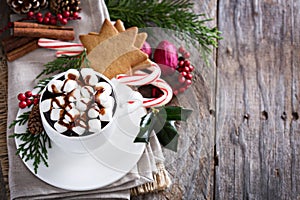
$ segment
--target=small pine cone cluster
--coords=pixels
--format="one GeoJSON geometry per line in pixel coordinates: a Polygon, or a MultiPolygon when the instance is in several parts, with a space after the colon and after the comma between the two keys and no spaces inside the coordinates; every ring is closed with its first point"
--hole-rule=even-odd
{"type": "Polygon", "coordinates": [[[47,8],[48,4],[48,0],[7,0],[7,3],[9,6],[15,13],[20,14],[25,14],[31,11],[33,12],[37,12],[43,9],[47,8]]]}
{"type": "Polygon", "coordinates": [[[43,127],[41,118],[39,108],[39,104],[35,105],[34,105],[31,112],[29,116],[28,123],[28,129],[31,134],[40,134],[44,129],[43,127]]]}
{"type": "Polygon", "coordinates": [[[53,13],[57,14],[59,13],[63,13],[65,11],[69,11],[72,16],[74,12],[79,12],[81,10],[80,5],[80,0],[50,0],[50,9],[53,13]]]}

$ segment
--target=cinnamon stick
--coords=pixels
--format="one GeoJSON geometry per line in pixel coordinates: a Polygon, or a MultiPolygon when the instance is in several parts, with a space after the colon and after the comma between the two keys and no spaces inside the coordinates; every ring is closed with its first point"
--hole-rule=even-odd
{"type": "Polygon", "coordinates": [[[73,27],[62,26],[46,25],[36,23],[26,22],[14,22],[14,27],[19,28],[33,28],[48,29],[65,30],[73,30],[73,27]]]}
{"type": "Polygon", "coordinates": [[[13,50],[14,51],[9,52],[6,54],[8,62],[9,61],[13,61],[36,49],[39,48],[38,45],[38,39],[34,39],[36,40],[30,42],[26,44],[25,45],[13,50]]]}
{"type": "Polygon", "coordinates": [[[2,40],[2,44],[4,52],[7,53],[24,45],[34,40],[36,40],[36,38],[28,37],[17,37],[11,36],[2,40]]]}
{"type": "Polygon", "coordinates": [[[14,36],[24,36],[31,37],[44,38],[48,38],[62,40],[74,40],[75,36],[75,34],[74,30],[60,30],[54,29],[36,28],[23,28],[15,27],[13,28],[14,36]]]}

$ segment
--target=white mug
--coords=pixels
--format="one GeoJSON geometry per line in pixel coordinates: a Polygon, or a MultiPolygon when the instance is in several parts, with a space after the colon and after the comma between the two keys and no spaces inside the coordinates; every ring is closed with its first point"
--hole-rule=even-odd
{"type": "MultiPolygon", "coordinates": [[[[58,145],[59,147],[68,152],[80,154],[84,154],[89,153],[99,148],[106,142],[110,136],[117,128],[117,124],[114,123],[117,117],[125,117],[136,110],[141,107],[143,103],[142,99],[142,95],[138,92],[133,91],[130,87],[120,83],[116,80],[109,80],[100,73],[96,73],[97,75],[102,77],[112,86],[114,95],[116,99],[116,108],[111,121],[99,132],[84,136],[72,137],[66,136],[60,133],[53,128],[47,121],[44,113],[40,110],[41,117],[44,128],[51,141],[58,145]]],[[[63,72],[55,77],[52,81],[58,78],[63,76],[65,72],[63,72]]],[[[43,94],[47,87],[41,93],[40,103],[43,98],[43,94]]],[[[51,84],[51,81],[48,83],[51,84]]]]}

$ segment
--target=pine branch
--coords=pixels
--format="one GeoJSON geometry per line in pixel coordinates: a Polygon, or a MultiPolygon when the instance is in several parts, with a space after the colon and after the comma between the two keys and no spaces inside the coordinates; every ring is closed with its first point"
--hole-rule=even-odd
{"type": "Polygon", "coordinates": [[[19,126],[23,125],[28,121],[29,117],[31,111],[27,111],[29,112],[26,112],[22,114],[17,118],[19,119],[14,120],[9,126],[9,128],[11,128],[15,126],[16,125],[21,125],[19,126]]]}
{"type": "Polygon", "coordinates": [[[198,20],[206,16],[203,14],[196,14],[192,12],[193,3],[188,0],[164,0],[160,1],[156,0],[139,1],[133,0],[105,0],[107,6],[112,20],[122,19],[126,27],[136,26],[141,28],[157,26],[163,28],[174,30],[178,37],[182,40],[193,45],[199,44],[200,46],[199,50],[201,50],[204,58],[207,59],[207,55],[211,52],[211,47],[217,47],[218,44],[217,40],[221,39],[220,34],[222,33],[216,29],[218,28],[210,28],[205,25],[206,22],[213,19],[208,19],[198,20]]]}
{"type": "Polygon", "coordinates": [[[34,88],[39,88],[39,92],[37,93],[41,93],[42,91],[47,85],[54,77],[52,76],[53,77],[49,77],[39,80],[37,84],[34,88]]]}
{"type": "Polygon", "coordinates": [[[39,134],[31,134],[28,130],[24,133],[16,133],[10,136],[10,137],[20,139],[22,142],[19,146],[17,150],[16,154],[21,156],[21,158],[25,160],[26,163],[29,160],[33,160],[34,172],[37,173],[38,166],[39,166],[42,161],[48,168],[48,161],[47,163],[48,155],[47,148],[51,148],[51,144],[50,139],[46,133],[44,131],[39,134]]]}
{"type": "Polygon", "coordinates": [[[86,51],[84,51],[80,54],[75,56],[64,56],[57,58],[54,60],[45,64],[45,69],[35,78],[37,79],[41,77],[43,75],[48,75],[55,72],[58,73],[67,71],[69,69],[76,69],[80,67],[83,61],[85,65],[88,65],[88,61],[86,59],[86,51]]]}

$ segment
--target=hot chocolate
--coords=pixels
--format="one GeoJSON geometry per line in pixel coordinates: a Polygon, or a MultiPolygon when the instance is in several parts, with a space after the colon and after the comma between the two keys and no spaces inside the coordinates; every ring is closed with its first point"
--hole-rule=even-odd
{"type": "Polygon", "coordinates": [[[114,113],[116,109],[116,101],[112,86],[106,78],[92,69],[90,68],[83,68],[79,70],[71,69],[59,77],[50,82],[41,97],[40,108],[50,126],[57,131],[57,132],[67,136],[83,136],[101,132],[113,118],[114,113]]]}

